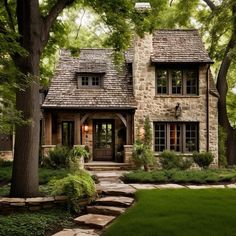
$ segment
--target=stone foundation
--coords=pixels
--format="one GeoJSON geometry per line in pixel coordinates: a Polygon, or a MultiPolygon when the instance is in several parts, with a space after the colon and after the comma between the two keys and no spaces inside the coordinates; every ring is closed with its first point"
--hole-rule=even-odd
{"type": "Polygon", "coordinates": [[[133,163],[132,159],[133,145],[124,145],[124,163],[128,163],[132,164],[133,163]]]}

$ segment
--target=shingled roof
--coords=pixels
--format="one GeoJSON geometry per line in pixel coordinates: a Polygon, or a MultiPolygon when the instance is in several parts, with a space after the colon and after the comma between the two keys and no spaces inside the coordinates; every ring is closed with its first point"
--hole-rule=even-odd
{"type": "Polygon", "coordinates": [[[79,57],[72,57],[69,52],[65,50],[61,51],[59,65],[58,65],[47,96],[42,106],[44,108],[64,108],[87,109],[132,109],[136,108],[136,104],[131,87],[127,83],[127,78],[118,73],[112,61],[112,49],[82,49],[79,57]],[[78,87],[76,75],[79,73],[104,73],[103,86],[102,88],[86,88],[78,87]]]}
{"type": "Polygon", "coordinates": [[[163,63],[213,63],[205,49],[202,41],[198,31],[194,29],[195,30],[158,30],[153,33],[153,50],[151,58],[152,62],[163,63]]]}

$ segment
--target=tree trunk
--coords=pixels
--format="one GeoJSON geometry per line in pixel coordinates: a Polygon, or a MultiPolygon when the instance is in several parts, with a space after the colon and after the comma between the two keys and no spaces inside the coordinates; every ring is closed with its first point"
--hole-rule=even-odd
{"type": "Polygon", "coordinates": [[[31,82],[26,86],[25,90],[18,90],[16,94],[16,108],[22,112],[24,119],[29,120],[29,124],[24,126],[16,126],[15,146],[13,166],[12,181],[10,195],[13,197],[32,197],[38,195],[38,166],[39,144],[40,107],[39,106],[39,66],[41,51],[41,43],[40,41],[42,20],[40,15],[38,1],[36,0],[17,0],[17,12],[18,28],[20,36],[20,44],[28,52],[27,56],[16,55],[14,59],[16,65],[21,73],[18,79],[19,82],[26,84],[27,78],[31,82]]]}
{"type": "Polygon", "coordinates": [[[225,129],[227,133],[226,146],[226,153],[228,164],[231,165],[236,164],[236,130],[231,126],[227,113],[227,109],[226,100],[228,89],[227,78],[227,74],[232,61],[232,57],[230,55],[231,51],[235,49],[236,43],[236,5],[235,3],[232,7],[233,23],[233,29],[231,37],[229,42],[226,48],[217,79],[217,89],[219,93],[220,97],[218,102],[219,124],[220,125],[225,129]]]}

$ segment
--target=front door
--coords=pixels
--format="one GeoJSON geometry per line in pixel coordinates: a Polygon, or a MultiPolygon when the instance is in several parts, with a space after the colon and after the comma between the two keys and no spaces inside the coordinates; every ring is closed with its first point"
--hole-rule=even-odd
{"type": "Polygon", "coordinates": [[[93,160],[96,161],[111,161],[113,160],[114,152],[114,120],[94,120],[93,125],[93,140],[94,146],[93,151],[94,155],[93,160]]]}

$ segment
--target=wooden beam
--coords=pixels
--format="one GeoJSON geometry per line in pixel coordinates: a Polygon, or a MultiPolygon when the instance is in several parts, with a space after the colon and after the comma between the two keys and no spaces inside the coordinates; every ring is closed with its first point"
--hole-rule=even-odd
{"type": "Polygon", "coordinates": [[[116,113],[116,116],[118,116],[125,126],[127,129],[127,122],[123,115],[120,113],[116,113]]]}

